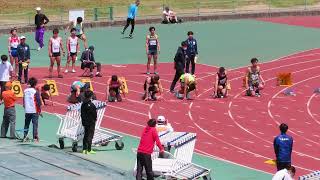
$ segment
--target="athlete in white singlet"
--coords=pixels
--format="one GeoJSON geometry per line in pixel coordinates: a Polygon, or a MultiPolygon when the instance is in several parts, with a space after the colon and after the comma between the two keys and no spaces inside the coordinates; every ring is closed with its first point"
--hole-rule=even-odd
{"type": "Polygon", "coordinates": [[[10,32],[11,36],[8,39],[8,52],[10,57],[10,61],[11,65],[15,67],[15,74],[13,75],[17,75],[18,71],[18,60],[17,47],[20,43],[20,39],[17,34],[17,30],[16,28],[12,28],[10,32]]]}
{"type": "Polygon", "coordinates": [[[80,50],[80,46],[78,40],[79,39],[76,35],[76,29],[74,28],[73,27],[70,31],[71,34],[69,38],[68,36],[67,43],[67,48],[68,56],[66,66],[65,73],[68,73],[69,69],[70,61],[72,61],[72,73],[75,73],[75,63],[77,56],[77,54],[80,50]]]}
{"type": "Polygon", "coordinates": [[[53,31],[53,35],[50,39],[49,42],[48,49],[50,60],[49,74],[49,78],[52,78],[52,75],[53,67],[56,60],[57,64],[58,78],[63,78],[63,77],[60,72],[61,72],[61,65],[60,67],[61,61],[61,50],[63,54],[63,57],[65,53],[64,51],[62,39],[58,34],[59,34],[59,30],[58,29],[54,29],[53,31]]]}

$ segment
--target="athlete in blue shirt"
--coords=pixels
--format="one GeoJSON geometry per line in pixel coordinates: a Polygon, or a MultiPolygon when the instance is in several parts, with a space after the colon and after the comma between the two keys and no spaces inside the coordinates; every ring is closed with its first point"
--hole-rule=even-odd
{"type": "Polygon", "coordinates": [[[293,138],[290,136],[286,134],[286,133],[288,129],[288,125],[283,123],[279,126],[281,133],[281,134],[277,136],[274,140],[274,149],[276,157],[277,169],[278,171],[291,166],[291,156],[293,144],[293,138]]]}
{"type": "Polygon", "coordinates": [[[129,35],[130,38],[132,38],[132,35],[134,30],[135,22],[135,18],[137,14],[138,10],[138,7],[140,3],[140,0],[136,0],[136,2],[135,3],[130,5],[128,13],[127,22],[122,32],[123,35],[124,33],[130,24],[131,24],[131,31],[129,35]]]}

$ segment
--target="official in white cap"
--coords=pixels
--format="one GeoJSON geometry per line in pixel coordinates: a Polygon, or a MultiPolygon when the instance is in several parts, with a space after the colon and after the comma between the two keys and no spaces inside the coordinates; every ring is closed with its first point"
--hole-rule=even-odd
{"type": "Polygon", "coordinates": [[[156,128],[158,132],[159,136],[160,135],[163,133],[168,132],[172,132],[174,131],[170,123],[168,123],[168,122],[164,116],[161,115],[157,117],[157,123],[156,128]]]}
{"type": "Polygon", "coordinates": [[[37,14],[35,16],[35,26],[36,24],[35,39],[36,41],[39,45],[38,50],[40,50],[44,45],[44,36],[45,30],[44,26],[49,22],[49,19],[45,15],[41,13],[41,9],[40,7],[36,7],[37,14]]]}
{"type": "Polygon", "coordinates": [[[28,44],[26,44],[26,38],[25,36],[21,36],[20,39],[20,43],[17,47],[17,52],[19,68],[18,79],[22,84],[28,82],[28,71],[29,71],[28,67],[30,63],[30,48],[28,44]],[[24,74],[24,81],[22,81],[22,74],[24,74]]]}

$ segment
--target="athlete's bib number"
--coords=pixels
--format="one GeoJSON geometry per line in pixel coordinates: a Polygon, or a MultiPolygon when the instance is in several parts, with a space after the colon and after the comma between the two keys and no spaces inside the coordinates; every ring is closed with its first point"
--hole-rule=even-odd
{"type": "Polygon", "coordinates": [[[157,41],[155,40],[150,40],[149,43],[150,46],[153,46],[157,45],[157,41]]]}
{"type": "Polygon", "coordinates": [[[58,96],[59,95],[57,86],[55,80],[46,80],[46,85],[47,83],[50,87],[50,92],[51,96],[58,96]]]}
{"type": "Polygon", "coordinates": [[[52,52],[55,53],[59,53],[60,51],[60,43],[53,43],[52,46],[52,52]]]}
{"type": "Polygon", "coordinates": [[[12,84],[12,89],[11,89],[14,93],[16,97],[23,97],[23,91],[21,85],[19,81],[13,81],[12,84]]]}
{"type": "Polygon", "coordinates": [[[89,88],[92,92],[93,90],[93,88],[92,83],[90,79],[81,79],[81,82],[89,85],[90,88],[89,88]]]}

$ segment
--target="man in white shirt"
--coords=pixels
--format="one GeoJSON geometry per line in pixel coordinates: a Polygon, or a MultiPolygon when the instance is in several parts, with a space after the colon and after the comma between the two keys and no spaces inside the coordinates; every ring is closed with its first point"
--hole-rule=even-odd
{"type": "Polygon", "coordinates": [[[273,180],[292,180],[295,178],[293,178],[295,174],[296,170],[295,171],[295,167],[291,166],[289,167],[288,167],[277,172],[272,179],[273,180]]]}
{"type": "Polygon", "coordinates": [[[1,57],[2,63],[0,65],[0,85],[1,91],[0,95],[5,90],[5,86],[6,82],[9,82],[12,75],[13,69],[12,65],[8,61],[8,56],[6,55],[2,55],[1,57]]]}
{"type": "Polygon", "coordinates": [[[168,8],[170,7],[165,7],[165,10],[163,12],[163,17],[164,21],[163,21],[165,24],[170,23],[178,23],[178,21],[177,17],[175,13],[168,8]]]}

